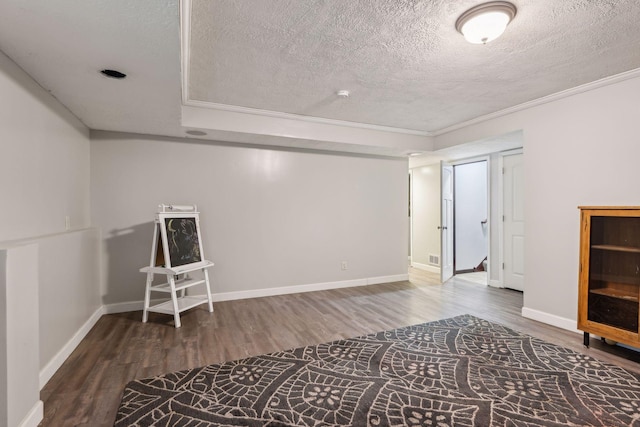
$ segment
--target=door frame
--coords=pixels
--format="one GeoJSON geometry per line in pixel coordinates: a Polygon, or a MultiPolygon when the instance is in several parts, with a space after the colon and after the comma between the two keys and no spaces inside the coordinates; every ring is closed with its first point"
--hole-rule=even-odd
{"type": "MultiPolygon", "coordinates": [[[[484,161],[486,162],[487,204],[487,264],[487,286],[490,282],[491,272],[491,226],[492,222],[491,213],[492,202],[491,183],[491,170],[492,164],[490,155],[486,155],[482,156],[472,157],[454,161],[450,163],[454,168],[454,180],[455,178],[455,168],[456,166],[484,161]]],[[[455,213],[454,215],[454,230],[453,234],[454,242],[454,277],[455,275],[456,261],[455,256],[456,252],[455,243],[455,233],[456,229],[455,224],[455,213]]],[[[454,190],[454,214],[455,212],[455,200],[456,196],[454,190]]]]}
{"type": "Polygon", "coordinates": [[[524,155],[524,151],[522,147],[514,150],[503,151],[498,153],[499,180],[498,181],[499,207],[498,218],[500,218],[498,230],[499,248],[499,259],[498,265],[499,275],[498,279],[500,287],[505,288],[504,275],[504,270],[502,266],[504,262],[504,222],[502,219],[504,216],[504,157],[512,155],[520,154],[524,155]]]}
{"type": "Polygon", "coordinates": [[[408,175],[408,207],[409,229],[409,236],[408,259],[408,265],[411,266],[413,258],[413,222],[414,218],[413,209],[413,172],[411,168],[409,168],[408,175]]]}
{"type": "Polygon", "coordinates": [[[455,174],[453,164],[442,160],[440,162],[440,224],[438,228],[440,231],[440,282],[444,283],[452,278],[455,274],[455,240],[454,235],[455,227],[454,223],[455,203],[454,184],[455,174]],[[445,169],[450,170],[450,177],[451,213],[447,216],[446,205],[443,201],[446,194],[450,193],[445,191],[445,185],[446,181],[444,178],[445,169]],[[445,260],[449,260],[449,254],[451,263],[451,275],[449,275],[449,268],[445,268],[445,260]]]}

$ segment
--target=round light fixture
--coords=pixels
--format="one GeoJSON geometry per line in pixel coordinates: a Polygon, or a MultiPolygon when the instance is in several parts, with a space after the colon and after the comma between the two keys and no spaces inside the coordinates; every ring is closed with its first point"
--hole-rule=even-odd
{"type": "Polygon", "coordinates": [[[484,44],[497,38],[504,32],[507,26],[516,15],[517,9],[512,3],[504,1],[493,1],[478,5],[464,12],[456,21],[455,27],[470,43],[479,44],[484,44]]]}

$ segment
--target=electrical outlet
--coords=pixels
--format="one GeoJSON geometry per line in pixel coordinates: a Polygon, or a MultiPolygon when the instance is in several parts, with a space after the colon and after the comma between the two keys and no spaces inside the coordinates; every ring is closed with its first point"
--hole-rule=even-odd
{"type": "Polygon", "coordinates": [[[341,268],[342,270],[346,270],[348,269],[348,265],[347,261],[342,261],[341,264],[341,268]]]}

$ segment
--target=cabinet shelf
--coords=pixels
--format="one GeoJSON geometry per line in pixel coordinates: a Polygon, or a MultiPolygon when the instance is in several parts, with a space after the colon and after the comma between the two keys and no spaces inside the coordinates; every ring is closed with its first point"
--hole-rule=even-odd
{"type": "Polygon", "coordinates": [[[633,295],[626,291],[612,288],[600,288],[598,289],[591,289],[590,292],[591,293],[624,300],[626,301],[639,302],[638,294],[633,295]]]}
{"type": "Polygon", "coordinates": [[[625,252],[636,253],[640,253],[640,248],[636,247],[629,246],[615,245],[602,244],[598,244],[596,245],[592,245],[591,248],[594,249],[605,250],[610,251],[625,252]]]}
{"type": "Polygon", "coordinates": [[[597,281],[615,283],[619,283],[640,286],[640,276],[627,276],[607,274],[600,274],[592,273],[590,279],[593,281],[597,281]]]}

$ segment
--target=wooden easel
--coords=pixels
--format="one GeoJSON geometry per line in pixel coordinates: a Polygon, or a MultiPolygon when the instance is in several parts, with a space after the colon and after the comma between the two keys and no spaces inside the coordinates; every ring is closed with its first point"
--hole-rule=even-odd
{"type": "Polygon", "coordinates": [[[148,311],[173,315],[176,329],[181,327],[180,313],[204,303],[208,303],[209,312],[213,312],[213,306],[208,271],[215,263],[204,259],[199,226],[199,214],[196,205],[181,206],[161,204],[156,215],[152,248],[149,266],[139,270],[147,275],[142,323],[148,321],[148,311]],[[151,292],[170,293],[170,300],[150,307],[151,292]],[[206,296],[194,296],[186,295],[186,289],[204,283],[206,290],[206,296]],[[153,284],[155,274],[166,276],[166,282],[157,285],[153,284]],[[203,278],[190,278],[189,273],[201,271],[203,278]]]}

